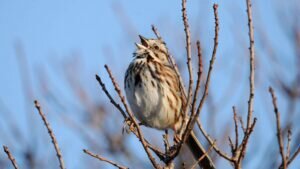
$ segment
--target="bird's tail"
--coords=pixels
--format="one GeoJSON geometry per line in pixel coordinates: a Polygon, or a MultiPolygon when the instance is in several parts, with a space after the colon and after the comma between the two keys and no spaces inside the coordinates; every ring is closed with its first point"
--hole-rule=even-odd
{"type": "MultiPolygon", "coordinates": [[[[201,144],[196,137],[193,130],[187,139],[186,143],[188,146],[190,150],[193,154],[196,160],[200,159],[205,153],[206,152],[202,145],[201,144]]],[[[215,169],[215,167],[212,161],[208,155],[206,154],[205,156],[199,163],[200,168],[207,169],[215,169]]]]}

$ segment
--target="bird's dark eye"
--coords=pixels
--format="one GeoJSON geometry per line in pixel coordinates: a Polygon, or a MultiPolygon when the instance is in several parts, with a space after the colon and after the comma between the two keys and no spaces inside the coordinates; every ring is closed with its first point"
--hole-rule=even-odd
{"type": "Polygon", "coordinates": [[[159,50],[159,46],[155,45],[154,44],[154,49],[159,50]]]}

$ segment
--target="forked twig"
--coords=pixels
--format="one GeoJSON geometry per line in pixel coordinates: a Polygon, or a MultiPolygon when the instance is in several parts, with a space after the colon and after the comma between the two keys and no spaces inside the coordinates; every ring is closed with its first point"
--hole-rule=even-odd
{"type": "Polygon", "coordinates": [[[279,149],[282,161],[280,166],[278,167],[281,169],[287,169],[288,167],[291,163],[296,157],[300,152],[300,145],[298,145],[297,149],[292,156],[291,154],[290,156],[291,149],[290,151],[291,137],[291,132],[289,129],[287,138],[288,140],[286,154],[284,148],[283,137],[281,132],[280,117],[280,113],[277,104],[277,98],[274,91],[272,87],[269,87],[269,91],[271,95],[272,99],[273,106],[276,119],[276,123],[277,137],[279,149]]]}
{"type": "Polygon", "coordinates": [[[284,169],[288,168],[287,167],[287,160],[285,156],[284,147],[284,146],[281,130],[280,117],[280,113],[278,109],[277,103],[277,99],[275,95],[274,90],[270,87],[269,86],[269,91],[271,95],[272,99],[273,107],[274,105],[274,110],[276,118],[277,133],[277,137],[279,148],[280,153],[281,155],[282,161],[282,165],[284,169]]]}
{"type": "Polygon", "coordinates": [[[218,45],[219,31],[219,24],[218,9],[218,5],[216,4],[213,5],[215,20],[215,30],[214,45],[212,54],[206,80],[205,85],[204,92],[201,99],[196,111],[195,115],[190,119],[188,123],[187,129],[185,132],[185,136],[182,138],[186,139],[193,127],[201,111],[205,101],[208,94],[210,82],[214,62],[216,58],[216,54],[218,45]]]}
{"type": "Polygon", "coordinates": [[[207,133],[204,129],[199,119],[197,119],[197,125],[201,132],[209,143],[210,145],[214,145],[212,146],[214,150],[218,155],[231,162],[234,162],[232,158],[228,155],[220,150],[220,148],[219,148],[215,145],[213,140],[207,133]]]}
{"type": "Polygon", "coordinates": [[[186,56],[188,71],[189,78],[188,89],[186,100],[185,104],[184,104],[182,109],[183,111],[183,120],[182,124],[183,124],[182,128],[180,132],[180,137],[183,135],[187,126],[188,121],[186,121],[188,116],[188,113],[192,97],[193,83],[193,70],[191,62],[191,45],[190,32],[187,14],[186,7],[186,1],[188,0],[182,0],[182,18],[184,26],[185,35],[186,45],[186,56]]]}
{"type": "MultiPolygon", "coordinates": [[[[142,144],[143,147],[146,153],[152,164],[155,168],[162,168],[156,162],[154,157],[152,155],[148,148],[149,148],[148,144],[149,144],[144,138],[144,137],[138,123],[126,102],[124,95],[122,93],[120,88],[114,78],[111,71],[107,65],[104,66],[109,76],[118,95],[121,100],[122,103],[125,108],[126,111],[125,111],[113,100],[111,96],[108,92],[104,90],[106,88],[103,88],[104,84],[104,83],[102,83],[103,85],[102,86],[100,82],[101,78],[98,76],[96,76],[96,77],[102,87],[102,89],[106,94],[115,107],[122,113],[123,117],[127,117],[126,115],[124,116],[125,115],[121,112],[126,112],[129,117],[132,124],[133,124],[137,131],[137,136],[142,144]]],[[[126,118],[125,120],[127,120],[126,118]]]]}

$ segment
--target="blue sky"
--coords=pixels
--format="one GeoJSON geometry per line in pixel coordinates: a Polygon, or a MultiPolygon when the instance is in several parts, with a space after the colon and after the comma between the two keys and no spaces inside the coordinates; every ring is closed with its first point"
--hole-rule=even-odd
{"type": "MultiPolygon", "coordinates": [[[[15,48],[18,43],[22,45],[28,61],[30,74],[29,80],[34,92],[34,98],[42,98],[41,94],[39,94],[37,72],[41,66],[47,70],[54,85],[69,99],[73,99],[62,79],[61,70],[55,70],[55,65],[60,65],[67,60],[76,62],[76,55],[80,57],[79,61],[84,69],[78,76],[85,78],[79,79],[94,93],[99,91],[94,79],[94,74],[98,73],[102,76],[106,75],[102,66],[106,63],[110,65],[117,76],[119,82],[122,82],[124,72],[131,59],[131,55],[134,50],[134,44],[138,39],[138,33],[148,37],[154,37],[150,25],[155,24],[166,41],[171,52],[177,59],[179,63],[183,63],[185,54],[184,45],[184,35],[181,17],[181,5],[179,1],[164,1],[158,0],[146,1],[134,0],[130,1],[120,0],[87,1],[73,0],[64,0],[40,1],[34,0],[20,1],[14,0],[10,1],[0,0],[0,75],[1,79],[0,88],[0,98],[5,105],[10,108],[16,121],[21,128],[26,128],[27,106],[33,102],[24,97],[20,69],[16,55],[15,48]]],[[[248,86],[248,69],[247,65],[248,59],[244,54],[248,47],[247,32],[247,21],[244,1],[214,1],[219,4],[220,32],[220,43],[212,86],[215,104],[222,102],[224,94],[230,85],[230,80],[227,75],[234,73],[239,79],[230,97],[233,97],[219,113],[218,120],[231,119],[231,106],[235,104],[242,112],[246,109],[248,86]],[[236,73],[237,68],[242,71],[236,73]]],[[[262,1],[255,0],[253,5],[254,9],[254,22],[256,32],[260,29],[259,25],[263,24],[272,45],[276,48],[281,48],[280,52],[281,57],[277,58],[284,67],[289,67],[290,71],[296,70],[294,54],[291,52],[293,48],[282,32],[282,25],[278,25],[275,13],[279,7],[270,0],[262,1]]],[[[206,64],[207,64],[212,49],[214,29],[212,6],[214,2],[198,1],[188,1],[188,12],[193,42],[200,38],[203,46],[206,64]]],[[[275,73],[266,58],[263,47],[257,47],[258,58],[259,62],[258,71],[264,72],[268,78],[258,78],[258,90],[255,115],[262,121],[268,121],[266,126],[257,125],[261,130],[257,131],[256,135],[265,135],[269,140],[274,139],[274,123],[269,119],[273,114],[266,115],[265,112],[272,111],[266,88],[273,82],[270,77],[275,73]]],[[[287,73],[283,78],[288,82],[292,80],[293,76],[287,73]]],[[[286,111],[287,103],[282,98],[282,102],[278,104],[286,111]]],[[[62,130],[58,134],[73,137],[68,131],[62,130]]],[[[53,122],[54,128],[59,131],[62,124],[53,122]]],[[[67,161],[72,158],[68,156],[66,160],[71,169],[73,164],[67,161]]],[[[257,44],[261,43],[260,37],[256,36],[257,44]]],[[[227,126],[221,122],[216,126],[221,127],[227,126]]],[[[4,125],[4,119],[0,120],[0,126],[4,125]]],[[[289,10],[289,5],[281,7],[289,10]]],[[[300,127],[295,126],[296,134],[300,127]]],[[[54,122],[59,117],[52,117],[54,122]]],[[[256,160],[253,166],[260,161],[256,160]]],[[[295,163],[300,163],[299,158],[295,163]]],[[[209,106],[205,106],[208,112],[209,106]]],[[[23,132],[31,132],[24,129],[23,132]]],[[[204,119],[208,118],[206,113],[204,119]]],[[[299,111],[299,104],[296,105],[299,111]]],[[[298,1],[293,1],[296,5],[298,1]]],[[[84,143],[75,143],[81,145],[84,143]]]]}

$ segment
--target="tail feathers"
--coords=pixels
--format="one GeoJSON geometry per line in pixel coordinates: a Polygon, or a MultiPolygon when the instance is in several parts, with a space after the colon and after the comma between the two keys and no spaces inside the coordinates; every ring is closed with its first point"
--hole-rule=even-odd
{"type": "MultiPolygon", "coordinates": [[[[186,143],[188,146],[190,150],[193,154],[196,160],[197,160],[202,157],[205,153],[206,152],[202,145],[201,144],[198,140],[193,132],[192,131],[190,135],[187,139],[186,143]]],[[[212,161],[208,155],[205,155],[205,156],[199,163],[200,168],[207,169],[215,169],[215,167],[212,161]]]]}

